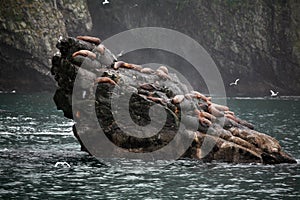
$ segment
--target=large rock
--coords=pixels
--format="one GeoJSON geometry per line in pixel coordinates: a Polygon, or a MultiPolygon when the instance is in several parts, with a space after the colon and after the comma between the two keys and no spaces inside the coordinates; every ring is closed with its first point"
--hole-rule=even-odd
{"type": "MultiPolygon", "coordinates": [[[[94,155],[100,150],[86,145],[82,138],[90,137],[95,139],[94,135],[98,134],[98,129],[90,125],[88,117],[95,114],[96,118],[107,138],[117,146],[122,148],[129,152],[153,152],[164,147],[179,134],[184,138],[193,138],[186,148],[178,139],[175,151],[183,150],[180,157],[210,161],[214,160],[237,163],[263,163],[267,164],[284,163],[296,163],[295,159],[283,151],[277,140],[265,134],[255,131],[252,125],[238,118],[225,107],[213,104],[209,98],[196,92],[192,93],[188,89],[175,74],[169,73],[163,68],[159,70],[147,71],[139,65],[117,62],[115,56],[105,47],[70,37],[60,41],[57,46],[61,54],[53,56],[51,72],[58,84],[54,99],[58,109],[63,110],[65,116],[78,122],[73,128],[74,134],[81,144],[82,149],[94,155]],[[165,111],[165,121],[162,128],[157,134],[149,136],[154,130],[146,128],[138,137],[130,135],[124,132],[124,127],[131,131],[136,130],[136,126],[141,127],[155,123],[159,125],[161,120],[158,116],[151,118],[150,113],[155,104],[154,116],[161,110],[165,111]],[[126,94],[130,95],[129,102],[112,103],[112,99],[124,99],[126,94]],[[122,108],[128,106],[128,113],[122,112],[122,108]],[[73,54],[78,51],[82,53],[73,54]],[[208,144],[213,144],[210,148],[208,144]],[[185,128],[180,129],[181,125],[185,128]],[[118,121],[117,119],[126,119],[118,121]]],[[[112,150],[110,154],[117,157],[120,152],[112,150]]],[[[92,141],[95,143],[101,145],[101,141],[92,141]]]]}

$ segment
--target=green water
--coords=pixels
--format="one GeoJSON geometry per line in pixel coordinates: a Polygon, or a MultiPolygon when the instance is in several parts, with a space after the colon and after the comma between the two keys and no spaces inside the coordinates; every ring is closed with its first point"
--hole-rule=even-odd
{"type": "MultiPolygon", "coordinates": [[[[300,165],[256,165],[217,163],[204,163],[197,161],[184,160],[162,167],[153,165],[146,167],[137,161],[119,160],[114,164],[104,164],[80,151],[79,145],[71,132],[72,121],[63,117],[63,113],[56,110],[51,94],[24,95],[12,94],[0,94],[0,199],[300,199],[300,165]],[[63,160],[70,164],[71,168],[54,167],[55,163],[63,160]]],[[[300,102],[298,98],[275,99],[249,99],[228,99],[228,105],[238,116],[256,125],[256,129],[271,135],[279,140],[283,148],[297,159],[299,164],[300,156],[300,102]]]]}

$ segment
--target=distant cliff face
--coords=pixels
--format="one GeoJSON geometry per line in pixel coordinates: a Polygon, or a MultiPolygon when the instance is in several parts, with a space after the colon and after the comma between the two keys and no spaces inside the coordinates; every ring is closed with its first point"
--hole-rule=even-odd
{"type": "Polygon", "coordinates": [[[11,0],[1,1],[0,14],[0,69],[0,90],[8,91],[9,90],[16,90],[19,92],[25,92],[49,90],[55,86],[54,82],[49,72],[51,64],[51,58],[57,50],[55,46],[60,35],[64,36],[69,35],[74,35],[88,32],[92,27],[91,19],[85,1],[57,0],[45,1],[41,0],[31,1],[19,0],[17,1],[11,0]]]}
{"type": "MultiPolygon", "coordinates": [[[[252,1],[236,0],[215,0],[211,1],[203,0],[174,0],[154,1],[142,0],[138,1],[132,0],[125,1],[115,0],[108,5],[103,6],[97,1],[88,0],[88,4],[94,25],[92,34],[105,38],[124,30],[138,27],[153,26],[163,27],[177,30],[197,40],[211,55],[219,68],[229,95],[242,95],[246,96],[257,95],[268,96],[270,89],[279,91],[281,95],[300,95],[300,2],[288,0],[256,0],[252,1]],[[238,87],[229,87],[229,83],[237,78],[241,78],[238,87]]],[[[170,65],[179,69],[185,67],[184,63],[178,59],[169,57],[165,59],[170,65]]],[[[126,57],[131,61],[144,63],[146,55],[140,56],[136,55],[126,57]]],[[[188,76],[194,77],[192,71],[188,76]]]]}
{"type": "MultiPolygon", "coordinates": [[[[134,28],[150,26],[164,27],[176,30],[186,34],[198,41],[210,54],[218,66],[223,78],[228,95],[241,95],[248,96],[255,95],[268,96],[270,89],[279,91],[281,95],[300,95],[300,2],[289,0],[255,0],[251,1],[237,0],[158,0],[154,1],[144,0],[113,0],[107,5],[103,5],[100,0],[75,1],[67,0],[29,1],[22,0],[15,1],[3,1],[0,10],[0,90],[7,89],[19,89],[25,91],[31,91],[51,88],[54,84],[49,73],[50,58],[56,51],[55,45],[59,35],[69,35],[90,34],[104,39],[122,31],[134,28]],[[238,87],[229,87],[229,83],[237,78],[241,78],[238,87]]],[[[185,61],[173,55],[155,51],[147,51],[127,54],[123,59],[134,63],[157,62],[165,63],[185,73],[192,81],[197,90],[205,91],[205,85],[193,72],[185,61]]]]}

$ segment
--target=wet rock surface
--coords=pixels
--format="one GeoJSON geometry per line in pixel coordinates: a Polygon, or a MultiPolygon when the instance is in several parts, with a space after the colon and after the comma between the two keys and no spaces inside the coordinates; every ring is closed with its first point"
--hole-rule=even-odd
{"type": "Polygon", "coordinates": [[[80,1],[76,2],[68,0],[50,1],[44,1],[40,0],[34,1],[14,1],[10,0],[3,1],[0,10],[0,63],[0,91],[8,91],[15,90],[19,93],[29,92],[54,91],[54,82],[49,72],[49,67],[51,64],[51,57],[57,50],[55,47],[59,36],[75,35],[89,31],[92,27],[92,21],[85,1],[80,1]]]}
{"type": "Polygon", "coordinates": [[[100,155],[102,142],[97,135],[100,129],[113,144],[118,147],[108,151],[110,155],[116,157],[123,155],[121,151],[138,153],[155,152],[167,146],[172,142],[176,147],[173,153],[180,153],[179,157],[210,161],[214,160],[237,163],[262,163],[266,164],[287,163],[296,163],[295,159],[283,151],[277,140],[265,134],[255,131],[253,125],[239,118],[225,106],[216,104],[213,99],[195,91],[191,91],[175,74],[168,72],[168,68],[162,66],[156,69],[120,61],[105,47],[101,44],[95,44],[95,40],[89,38],[85,41],[70,37],[62,39],[57,45],[60,54],[53,56],[51,72],[58,84],[54,99],[58,109],[63,110],[65,116],[76,121],[73,130],[74,134],[79,141],[83,150],[95,155],[100,155]],[[85,140],[87,138],[94,143],[90,146],[85,140]],[[94,120],[96,124],[90,122],[94,120]]]}

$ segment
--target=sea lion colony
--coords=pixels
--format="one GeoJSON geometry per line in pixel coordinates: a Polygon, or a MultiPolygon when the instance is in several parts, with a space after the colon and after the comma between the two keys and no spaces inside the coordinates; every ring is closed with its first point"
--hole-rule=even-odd
{"type": "MultiPolygon", "coordinates": [[[[265,134],[255,131],[253,125],[237,117],[227,106],[219,105],[213,102],[211,97],[206,96],[197,91],[188,91],[187,87],[181,82],[175,74],[169,73],[169,69],[165,66],[161,66],[155,70],[151,68],[118,60],[101,42],[99,38],[88,36],[79,36],[75,38],[69,37],[58,42],[57,47],[62,55],[55,55],[52,60],[52,73],[59,86],[54,97],[55,102],[58,108],[63,110],[66,117],[73,119],[73,112],[76,119],[81,117],[80,112],[72,110],[73,85],[79,68],[84,64],[83,71],[97,87],[96,94],[83,85],[85,89],[81,99],[88,100],[91,95],[96,95],[96,108],[97,116],[108,138],[117,145],[133,152],[149,152],[160,148],[172,140],[180,122],[185,125],[187,134],[193,134],[194,140],[182,157],[211,161],[216,160],[231,162],[279,163],[286,162],[294,163],[296,161],[283,151],[277,140],[265,134]],[[155,104],[161,106],[168,114],[166,124],[159,134],[150,138],[141,139],[125,135],[119,129],[113,118],[110,102],[110,98],[117,86],[123,92],[132,91],[130,106],[131,117],[143,125],[149,124],[149,108],[155,104]],[[208,138],[216,144],[210,153],[204,155],[202,145],[204,138],[208,138]],[[188,127],[193,127],[197,123],[195,130],[188,127]]],[[[76,137],[80,141],[74,125],[73,130],[76,137]]],[[[83,150],[85,145],[81,143],[83,150]]]]}

